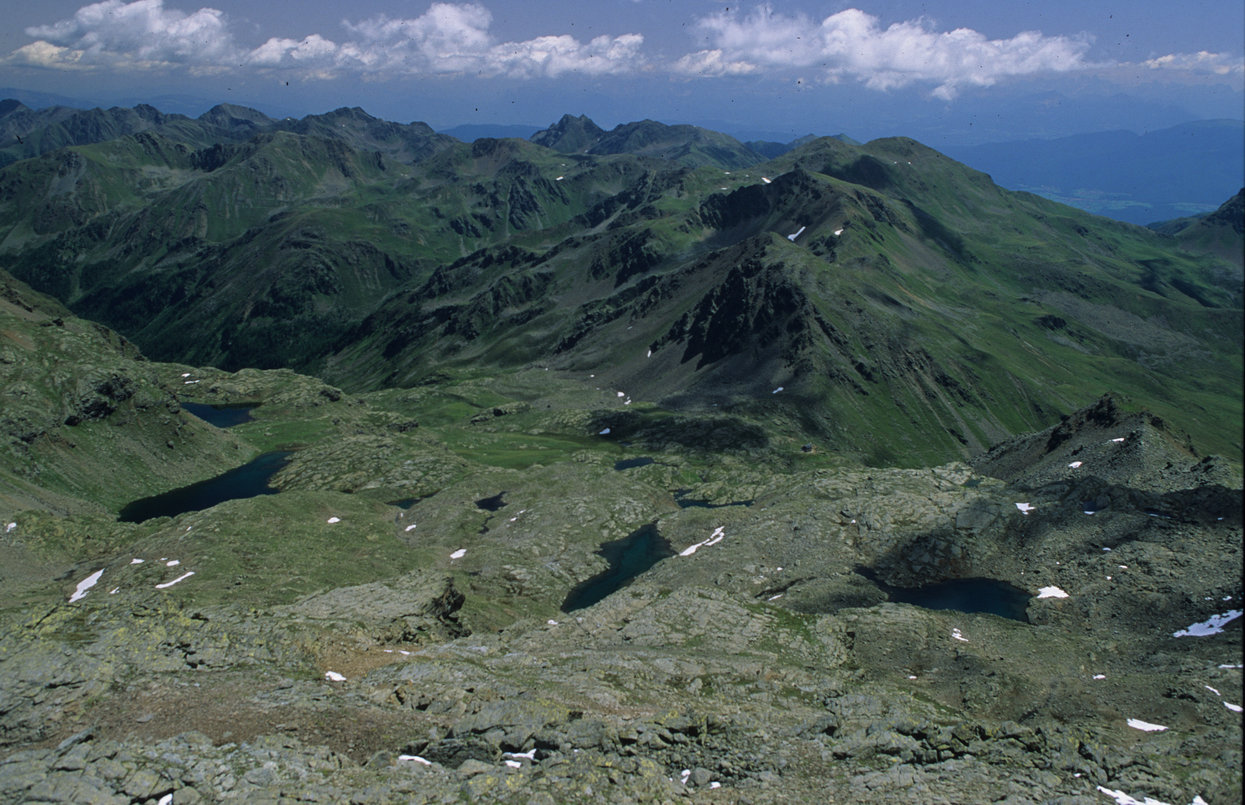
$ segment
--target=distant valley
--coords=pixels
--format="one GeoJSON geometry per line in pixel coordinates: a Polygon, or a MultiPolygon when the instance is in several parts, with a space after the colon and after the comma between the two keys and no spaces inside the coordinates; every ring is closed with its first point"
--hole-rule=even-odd
{"type": "Polygon", "coordinates": [[[1057,138],[948,148],[948,154],[991,175],[1000,186],[1032,192],[1097,214],[1142,225],[1146,225],[1209,211],[1245,184],[1245,123],[1236,119],[1195,122],[1139,134],[1127,131],[1106,132],[1057,138]]]}

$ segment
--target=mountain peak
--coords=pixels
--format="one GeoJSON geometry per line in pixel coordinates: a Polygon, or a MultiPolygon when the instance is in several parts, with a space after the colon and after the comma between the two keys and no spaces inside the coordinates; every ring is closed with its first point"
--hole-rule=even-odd
{"type": "Polygon", "coordinates": [[[10,98],[8,99],[0,100],[0,116],[4,116],[22,110],[27,109],[27,107],[19,101],[15,99],[10,98]]]}
{"type": "Polygon", "coordinates": [[[216,125],[229,127],[241,124],[248,124],[252,126],[261,125],[272,122],[267,116],[256,110],[248,107],[226,103],[216,105],[200,116],[199,120],[216,125]]]}
{"type": "Polygon", "coordinates": [[[1224,203],[1215,211],[1206,216],[1206,223],[1210,225],[1222,225],[1229,228],[1238,235],[1245,233],[1245,188],[1242,188],[1238,193],[1224,203]]]}
{"type": "Polygon", "coordinates": [[[582,153],[588,151],[606,132],[585,115],[575,116],[566,113],[558,122],[549,128],[532,135],[531,141],[539,145],[564,153],[582,153]]]}
{"type": "Polygon", "coordinates": [[[345,118],[369,121],[373,121],[378,119],[367,113],[362,107],[355,106],[353,107],[340,107],[328,113],[315,117],[336,118],[345,118]]]}

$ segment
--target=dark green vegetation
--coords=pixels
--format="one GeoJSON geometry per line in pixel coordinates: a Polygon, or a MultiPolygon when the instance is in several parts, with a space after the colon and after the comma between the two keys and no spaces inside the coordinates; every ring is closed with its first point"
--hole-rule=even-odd
{"type": "Polygon", "coordinates": [[[671,411],[717,410],[761,419],[878,465],[916,465],[977,453],[1002,437],[1040,427],[1110,390],[1127,395],[1188,430],[1200,450],[1234,456],[1241,452],[1241,278],[1234,240],[1165,236],[997,188],[988,178],[907,139],[860,144],[829,138],[805,141],[772,160],[721,134],[645,121],[605,132],[586,119],[568,117],[532,138],[459,143],[420,124],[397,125],[348,108],[298,121],[273,121],[251,110],[220,106],[196,120],[140,109],[35,112],[10,105],[0,118],[17,161],[0,171],[0,266],[83,315],[120,331],[153,359],[223,367],[295,368],[354,392],[435,382],[442,372],[491,374],[534,366],[584,376],[671,411]]]}
{"type": "Polygon", "coordinates": [[[1215,636],[1174,637],[1179,630],[1241,607],[1241,273],[1222,248],[1233,210],[1167,235],[1090,217],[1031,196],[1015,195],[914,142],[817,140],[744,168],[706,162],[722,140],[640,124],[605,134],[571,118],[554,127],[612,153],[578,155],[512,139],[463,144],[345,110],[308,121],[272,121],[247,110],[219,108],[198,121],[115,110],[96,117],[147,122],[137,133],[26,155],[0,171],[1,259],[0,312],[0,801],[206,801],[286,797],[312,801],[667,801],[688,792],[711,802],[1105,801],[1099,787],[1171,803],[1240,801],[1240,619],[1215,636]],[[117,518],[126,503],[217,476],[272,451],[293,451],[268,494],[136,523],[117,518]],[[895,591],[977,579],[1019,590],[1016,618],[901,604],[895,591]],[[222,430],[187,412],[182,404],[251,405],[251,419],[222,430]],[[1168,727],[1144,733],[1129,718],[1168,727]]]}

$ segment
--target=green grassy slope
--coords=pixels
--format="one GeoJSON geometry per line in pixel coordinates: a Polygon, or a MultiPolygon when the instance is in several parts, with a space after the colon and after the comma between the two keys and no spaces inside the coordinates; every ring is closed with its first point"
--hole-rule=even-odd
{"type": "Polygon", "coordinates": [[[726,409],[783,420],[825,445],[879,462],[913,464],[976,453],[1007,435],[1037,428],[1109,391],[1125,394],[1189,430],[1202,450],[1240,455],[1242,291],[1240,273],[1213,250],[1180,249],[1173,238],[996,187],[988,177],[903,137],[858,145],[833,138],[814,139],[766,163],[728,169],[721,163],[671,155],[717,141],[646,121],[605,133],[573,118],[542,134],[596,143],[614,135],[619,155],[562,153],[534,142],[483,139],[469,145],[432,141],[417,123],[400,127],[347,109],[206,148],[152,132],[61,150],[0,169],[0,261],[17,276],[132,338],[153,358],[225,367],[293,367],[357,390],[418,384],[447,371],[495,372],[535,366],[595,379],[668,409],[726,409]]]}

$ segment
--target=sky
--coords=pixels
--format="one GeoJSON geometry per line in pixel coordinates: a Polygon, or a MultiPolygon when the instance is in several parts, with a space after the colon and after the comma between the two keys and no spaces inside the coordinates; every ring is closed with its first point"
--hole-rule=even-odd
{"type": "Polygon", "coordinates": [[[423,121],[441,130],[463,124],[548,126],[565,114],[586,114],[604,128],[643,118],[701,125],[752,140],[844,133],[862,140],[907,134],[934,146],[1113,130],[1147,131],[1197,119],[1245,118],[1245,4],[1238,0],[1043,0],[989,0],[736,3],[732,0],[482,0],[474,2],[283,0],[114,0],[88,4],[73,0],[0,0],[7,22],[0,30],[0,87],[73,99],[79,106],[151,103],[164,111],[198,114],[220,101],[247,105],[273,116],[300,116],[352,105],[395,122],[423,121]]]}

